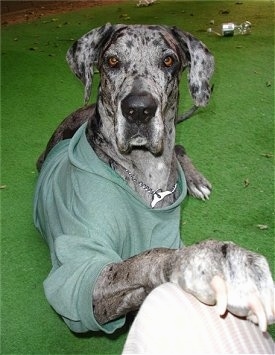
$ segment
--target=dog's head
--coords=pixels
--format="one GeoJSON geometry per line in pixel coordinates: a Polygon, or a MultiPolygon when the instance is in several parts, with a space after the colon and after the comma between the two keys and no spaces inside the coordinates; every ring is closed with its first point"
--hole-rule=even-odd
{"type": "Polygon", "coordinates": [[[187,67],[189,71],[188,77],[189,83],[189,89],[196,106],[205,106],[209,100],[211,91],[209,82],[214,69],[214,60],[205,45],[191,35],[173,27],[136,25],[107,25],[91,31],[78,40],[69,50],[67,54],[67,60],[72,70],[85,86],[85,104],[90,99],[94,64],[99,69],[101,80],[99,91],[98,109],[112,119],[117,145],[121,153],[126,153],[135,147],[145,147],[154,154],[159,154],[163,148],[163,139],[165,134],[174,135],[178,101],[178,86],[181,72],[187,67]]]}

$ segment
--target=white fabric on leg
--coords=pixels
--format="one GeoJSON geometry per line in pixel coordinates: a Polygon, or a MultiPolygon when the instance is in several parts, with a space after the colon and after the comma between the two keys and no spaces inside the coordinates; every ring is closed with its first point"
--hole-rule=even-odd
{"type": "Polygon", "coordinates": [[[246,320],[238,318],[229,313],[224,317],[220,317],[217,312],[215,306],[207,306],[200,302],[193,296],[185,292],[176,285],[171,283],[166,283],[153,290],[148,296],[144,302],[134,321],[130,330],[123,350],[123,354],[167,354],[171,355],[176,354],[274,354],[274,343],[271,337],[266,333],[262,333],[257,326],[246,320]]]}

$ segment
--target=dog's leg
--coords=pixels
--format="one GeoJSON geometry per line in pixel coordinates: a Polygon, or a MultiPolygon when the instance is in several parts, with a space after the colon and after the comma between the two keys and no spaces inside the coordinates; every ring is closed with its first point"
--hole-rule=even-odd
{"type": "Polygon", "coordinates": [[[151,290],[157,286],[168,281],[171,273],[169,259],[173,258],[176,251],[172,249],[160,248],[150,250],[128,259],[120,263],[110,264],[104,268],[99,277],[95,286],[93,297],[93,305],[95,317],[100,324],[102,324],[127,314],[128,312],[137,310],[151,290]]]}
{"type": "Polygon", "coordinates": [[[93,297],[93,308],[95,317],[99,323],[103,324],[109,321],[121,317],[130,311],[137,310],[150,291],[161,284],[169,281],[177,284],[185,290],[193,295],[204,303],[212,305],[218,301],[218,309],[222,315],[228,309],[234,314],[248,318],[255,322],[255,315],[259,322],[261,329],[266,329],[267,320],[272,321],[274,301],[273,283],[269,267],[264,257],[246,250],[232,243],[209,240],[192,246],[174,250],[163,248],[150,250],[121,262],[107,265],[100,274],[95,286],[93,297]]]}
{"type": "Polygon", "coordinates": [[[57,128],[51,137],[47,145],[45,150],[39,157],[36,164],[37,170],[40,171],[43,164],[48,154],[53,147],[58,143],[63,140],[72,138],[75,133],[81,125],[87,121],[93,114],[95,109],[95,105],[92,105],[79,109],[64,119],[61,123],[57,128]]]}
{"type": "Polygon", "coordinates": [[[184,172],[187,184],[188,193],[195,197],[203,200],[208,199],[212,189],[211,183],[195,168],[191,160],[187,155],[184,148],[178,144],[175,148],[176,155],[178,160],[181,165],[184,172]]]}

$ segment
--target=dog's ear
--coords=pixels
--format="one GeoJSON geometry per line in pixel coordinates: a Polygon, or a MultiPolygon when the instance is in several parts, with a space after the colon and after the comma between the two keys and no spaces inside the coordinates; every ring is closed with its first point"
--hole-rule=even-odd
{"type": "Polygon", "coordinates": [[[210,79],[214,71],[214,58],[205,45],[200,41],[191,35],[190,33],[184,32],[173,26],[172,31],[174,36],[177,40],[180,46],[188,60],[189,74],[188,73],[189,89],[192,97],[195,102],[195,106],[204,106],[208,103],[211,93],[210,79]]]}
{"type": "Polygon", "coordinates": [[[75,74],[83,83],[85,87],[84,99],[86,105],[90,99],[91,93],[93,73],[93,66],[97,63],[98,59],[101,49],[104,44],[110,37],[117,27],[118,26],[112,26],[109,22],[105,25],[94,29],[89,32],[76,41],[68,51],[66,57],[68,63],[71,69],[75,74]]]}

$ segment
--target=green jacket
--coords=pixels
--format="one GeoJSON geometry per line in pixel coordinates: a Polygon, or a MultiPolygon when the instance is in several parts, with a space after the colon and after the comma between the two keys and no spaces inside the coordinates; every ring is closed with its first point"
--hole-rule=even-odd
{"type": "Polygon", "coordinates": [[[127,184],[121,177],[106,164],[98,158],[87,141],[85,133],[86,123],[76,133],[72,139],[63,141],[53,148],[46,160],[40,173],[36,189],[34,203],[34,223],[49,245],[53,268],[44,283],[45,294],[50,304],[63,318],[72,331],[79,332],[102,330],[107,333],[111,333],[125,323],[125,317],[100,326],[96,321],[93,314],[92,297],[94,286],[101,271],[107,264],[121,261],[146,250],[157,247],[178,248],[181,244],[179,229],[180,213],[180,205],[186,195],[186,183],[182,169],[179,166],[180,178],[178,185],[181,190],[180,198],[171,206],[159,209],[146,206],[143,201],[127,184]]]}

